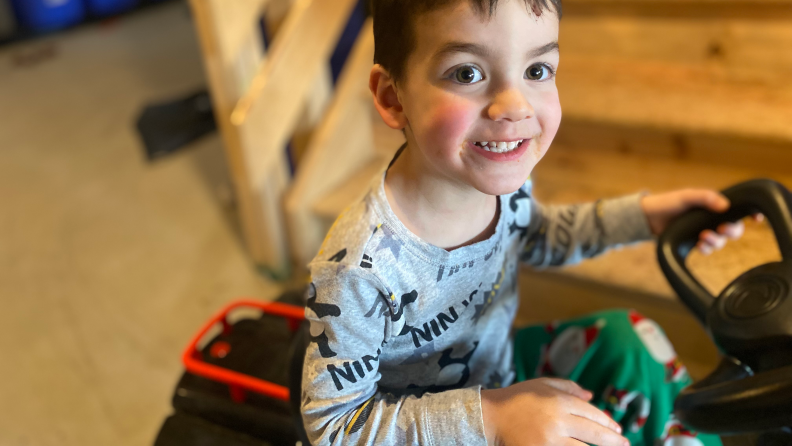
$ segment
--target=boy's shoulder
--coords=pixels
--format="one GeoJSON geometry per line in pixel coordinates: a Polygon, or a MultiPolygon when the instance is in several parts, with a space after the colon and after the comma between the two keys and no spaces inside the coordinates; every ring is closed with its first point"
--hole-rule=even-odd
{"type": "Polygon", "coordinates": [[[377,214],[371,205],[371,192],[360,201],[350,206],[342,212],[333,224],[327,234],[318,253],[310,263],[331,262],[352,266],[360,266],[366,268],[365,253],[367,247],[375,236],[379,226],[377,214]]]}

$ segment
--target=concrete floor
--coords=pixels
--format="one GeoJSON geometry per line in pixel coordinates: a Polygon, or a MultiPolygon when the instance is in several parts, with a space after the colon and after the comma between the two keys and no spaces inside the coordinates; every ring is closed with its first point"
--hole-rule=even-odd
{"type": "Polygon", "coordinates": [[[218,190],[228,190],[219,138],[214,136],[162,161],[147,163],[132,123],[144,104],[191,92],[205,84],[201,61],[187,7],[180,3],[168,3],[112,22],[84,27],[51,37],[0,49],[0,331],[0,446],[65,446],[150,445],[169,406],[172,389],[181,371],[179,354],[194,329],[225,302],[242,295],[272,299],[280,288],[259,276],[246,256],[233,222],[233,213],[218,197],[218,190]]]}

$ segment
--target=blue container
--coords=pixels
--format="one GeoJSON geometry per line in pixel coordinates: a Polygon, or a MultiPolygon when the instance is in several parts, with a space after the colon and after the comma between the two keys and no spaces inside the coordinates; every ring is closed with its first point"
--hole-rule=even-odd
{"type": "Polygon", "coordinates": [[[64,28],[81,22],[85,16],[85,11],[82,0],[13,0],[12,3],[17,14],[18,20],[21,27],[33,30],[39,32],[45,32],[64,28]]]}
{"type": "Polygon", "coordinates": [[[90,13],[94,16],[100,17],[119,14],[134,8],[138,5],[139,0],[84,0],[90,13]]]}

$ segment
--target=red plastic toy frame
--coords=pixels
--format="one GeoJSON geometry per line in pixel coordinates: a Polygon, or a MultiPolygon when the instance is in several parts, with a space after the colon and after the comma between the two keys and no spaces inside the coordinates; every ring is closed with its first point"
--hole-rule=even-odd
{"type": "Polygon", "coordinates": [[[289,389],[283,386],[204,362],[201,352],[198,347],[199,342],[215,324],[221,323],[223,328],[223,334],[229,334],[233,327],[228,321],[227,316],[232,310],[242,307],[248,307],[260,309],[263,313],[288,319],[289,327],[292,332],[296,331],[301,323],[305,320],[305,312],[303,307],[274,302],[268,303],[249,300],[241,300],[230,303],[211,318],[192,339],[185,350],[182,357],[183,364],[189,373],[228,385],[232,399],[237,402],[244,402],[246,390],[285,401],[289,400],[289,389]]]}

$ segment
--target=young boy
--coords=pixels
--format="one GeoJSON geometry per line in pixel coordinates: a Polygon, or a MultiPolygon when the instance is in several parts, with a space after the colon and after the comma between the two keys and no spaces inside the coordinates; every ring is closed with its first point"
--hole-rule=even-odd
{"type": "MultiPolygon", "coordinates": [[[[535,266],[563,265],[599,254],[607,248],[646,239],[661,232],[670,219],[693,206],[725,211],[729,202],[715,191],[689,190],[656,195],[636,195],[584,205],[544,207],[532,199],[529,176],[552,142],[562,118],[554,76],[559,64],[558,35],[561,0],[374,0],[375,63],[369,81],[376,108],[389,127],[403,130],[407,141],[386,171],[377,177],[364,200],[344,211],[330,231],[319,254],[310,264],[312,281],[307,302],[311,336],[304,367],[302,405],[304,423],[312,444],[429,445],[475,444],[568,446],[588,443],[606,446],[653,445],[656,438],[667,444],[679,433],[695,444],[719,444],[717,439],[686,432],[670,415],[673,398],[689,380],[658,326],[634,313],[610,312],[563,324],[519,331],[513,348],[510,332],[518,304],[517,278],[519,262],[535,266]]],[[[726,236],[738,237],[742,227],[738,224],[703,233],[700,248],[706,251],[723,246],[726,236]]]]}

